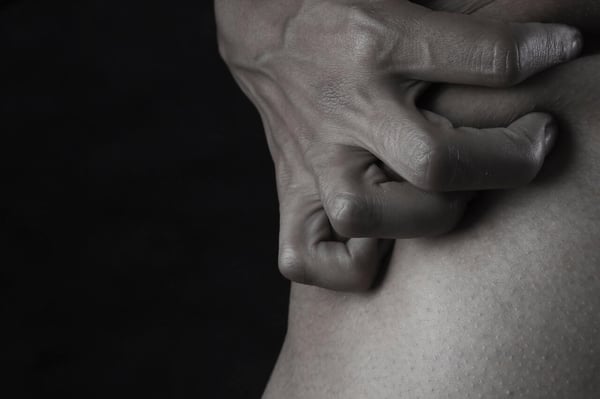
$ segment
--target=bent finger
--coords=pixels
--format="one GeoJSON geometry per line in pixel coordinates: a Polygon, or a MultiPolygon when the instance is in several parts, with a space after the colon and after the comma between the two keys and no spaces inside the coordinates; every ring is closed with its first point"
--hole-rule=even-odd
{"type": "Polygon", "coordinates": [[[372,125],[371,134],[363,143],[367,149],[399,175],[422,190],[429,191],[471,191],[519,187],[531,181],[538,173],[557,135],[557,128],[552,117],[544,113],[531,113],[517,119],[506,128],[494,128],[480,129],[464,127],[455,129],[451,122],[442,116],[425,111],[395,107],[390,101],[381,105],[377,123],[372,125]]]}
{"type": "Polygon", "coordinates": [[[405,181],[398,181],[387,173],[379,160],[366,150],[360,148],[340,145],[327,145],[311,151],[311,162],[315,171],[324,208],[335,231],[343,236],[354,237],[408,238],[439,235],[448,231],[457,223],[463,213],[469,194],[436,194],[422,191],[405,181]]]}
{"type": "MultiPolygon", "coordinates": [[[[530,113],[518,119],[505,128],[494,128],[480,129],[465,127],[454,129],[444,128],[438,129],[433,125],[428,134],[433,137],[437,137],[435,146],[431,148],[425,159],[420,162],[421,172],[415,184],[428,189],[438,191],[477,190],[515,188],[526,184],[533,180],[540,170],[545,159],[552,147],[557,135],[557,127],[552,117],[544,113],[530,113]]],[[[430,119],[446,119],[437,115],[428,114],[430,119]]]]}
{"type": "Polygon", "coordinates": [[[285,193],[280,199],[281,209],[281,219],[279,253],[279,267],[282,274],[294,282],[318,286],[323,288],[344,291],[361,291],[370,288],[375,278],[381,262],[388,251],[391,243],[376,239],[362,238],[342,239],[334,234],[321,204],[318,194],[314,188],[307,190],[307,187],[297,186],[285,193]]]}

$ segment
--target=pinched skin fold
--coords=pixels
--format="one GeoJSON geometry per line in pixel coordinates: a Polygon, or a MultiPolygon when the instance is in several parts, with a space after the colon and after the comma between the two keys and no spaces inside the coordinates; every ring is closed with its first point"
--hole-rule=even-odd
{"type": "Polygon", "coordinates": [[[281,1],[217,0],[220,51],[237,82],[260,112],[275,166],[280,206],[279,268],[284,276],[294,281],[342,291],[369,290],[395,239],[440,235],[452,229],[461,216],[472,191],[518,187],[528,184],[538,173],[557,133],[551,115],[539,112],[524,115],[508,124],[479,129],[454,125],[441,115],[419,109],[416,103],[431,82],[459,83],[485,87],[503,87],[515,85],[542,71],[577,56],[581,49],[581,34],[577,29],[562,24],[512,23],[454,13],[439,12],[405,0],[287,0],[281,1]]]}
{"type": "Polygon", "coordinates": [[[497,90],[445,86],[433,95],[427,106],[457,123],[481,127],[509,122],[523,113],[540,110],[556,115],[562,133],[537,182],[518,190],[490,192],[479,196],[470,208],[467,218],[455,233],[434,239],[397,240],[389,267],[380,285],[369,293],[346,295],[294,284],[292,288],[288,332],[280,358],[263,398],[453,398],[594,399],[600,397],[600,109],[600,55],[591,55],[556,68],[517,88],[497,90]]]}

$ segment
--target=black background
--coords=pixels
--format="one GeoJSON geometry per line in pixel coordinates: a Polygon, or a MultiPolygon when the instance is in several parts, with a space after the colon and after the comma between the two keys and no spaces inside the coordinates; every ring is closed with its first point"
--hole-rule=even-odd
{"type": "Polygon", "coordinates": [[[3,367],[1,396],[13,398],[53,396],[83,398],[143,397],[170,398],[259,398],[272,368],[285,332],[288,285],[277,272],[277,204],[272,166],[257,114],[234,83],[217,54],[212,1],[90,0],[16,0],[0,2],[0,107],[0,163],[2,167],[0,285],[2,300],[0,355],[3,367]]]}

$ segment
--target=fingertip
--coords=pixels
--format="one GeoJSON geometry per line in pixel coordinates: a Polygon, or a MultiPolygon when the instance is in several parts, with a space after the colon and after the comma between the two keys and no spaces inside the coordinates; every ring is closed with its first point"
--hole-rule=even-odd
{"type": "Polygon", "coordinates": [[[543,146],[543,152],[545,156],[550,152],[556,141],[558,134],[558,126],[554,117],[547,113],[537,112],[533,112],[523,117],[526,118],[533,118],[530,120],[537,120],[538,126],[542,126],[540,132],[544,133],[541,139],[543,146]]]}
{"type": "Polygon", "coordinates": [[[564,25],[562,28],[564,32],[563,35],[564,50],[562,59],[560,60],[564,62],[575,58],[582,52],[583,46],[583,36],[581,32],[576,28],[569,26],[564,25]]]}
{"type": "MultiPolygon", "coordinates": [[[[550,59],[552,63],[561,62],[565,62],[575,58],[580,54],[583,48],[583,36],[579,29],[569,25],[554,23],[528,23],[523,26],[527,26],[533,29],[528,31],[533,34],[528,38],[539,42],[537,43],[546,43],[548,54],[551,55],[550,59]]],[[[526,40],[527,45],[531,45],[530,41],[526,40]]],[[[540,51],[544,47],[539,47],[540,51]]]]}
{"type": "Polygon", "coordinates": [[[553,118],[550,114],[542,112],[529,112],[516,120],[510,124],[510,127],[520,127],[525,128],[534,129],[538,131],[543,131],[546,127],[548,125],[553,122],[553,118]],[[536,129],[543,129],[539,130],[536,129]]]}
{"type": "Polygon", "coordinates": [[[556,141],[558,134],[558,126],[553,116],[547,113],[537,112],[533,112],[523,116],[523,117],[511,124],[511,127],[516,128],[526,134],[534,142],[541,143],[542,149],[542,153],[544,157],[551,151],[556,141]]]}
{"type": "Polygon", "coordinates": [[[551,118],[546,124],[544,130],[544,155],[546,156],[550,153],[554,146],[556,142],[558,134],[558,127],[554,119],[551,118]]]}
{"type": "Polygon", "coordinates": [[[518,43],[518,72],[516,82],[518,83],[536,74],[556,65],[569,61],[580,55],[583,49],[583,34],[576,28],[568,25],[560,24],[535,23],[513,24],[520,33],[518,43]]]}
{"type": "Polygon", "coordinates": [[[310,283],[307,278],[307,273],[306,266],[301,257],[298,251],[286,246],[280,248],[278,263],[280,273],[286,278],[291,281],[304,284],[308,284],[310,283]]]}

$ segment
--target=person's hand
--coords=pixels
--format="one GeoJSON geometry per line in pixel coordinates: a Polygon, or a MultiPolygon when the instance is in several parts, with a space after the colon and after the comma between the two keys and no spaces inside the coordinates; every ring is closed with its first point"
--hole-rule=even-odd
{"type": "Polygon", "coordinates": [[[261,113],[277,175],[281,215],[279,268],[291,280],[339,290],[359,290],[369,288],[389,244],[376,238],[401,238],[434,235],[449,231],[460,218],[467,195],[458,191],[516,187],[528,183],[537,174],[556,134],[550,115],[539,113],[525,115],[507,128],[486,129],[454,128],[446,118],[418,110],[414,103],[429,82],[444,82],[496,87],[515,85],[533,74],[577,56],[582,44],[577,30],[563,25],[513,24],[482,20],[466,15],[436,12],[407,1],[334,1],[318,0],[254,1],[216,0],[221,53],[237,81],[261,113]]]}

